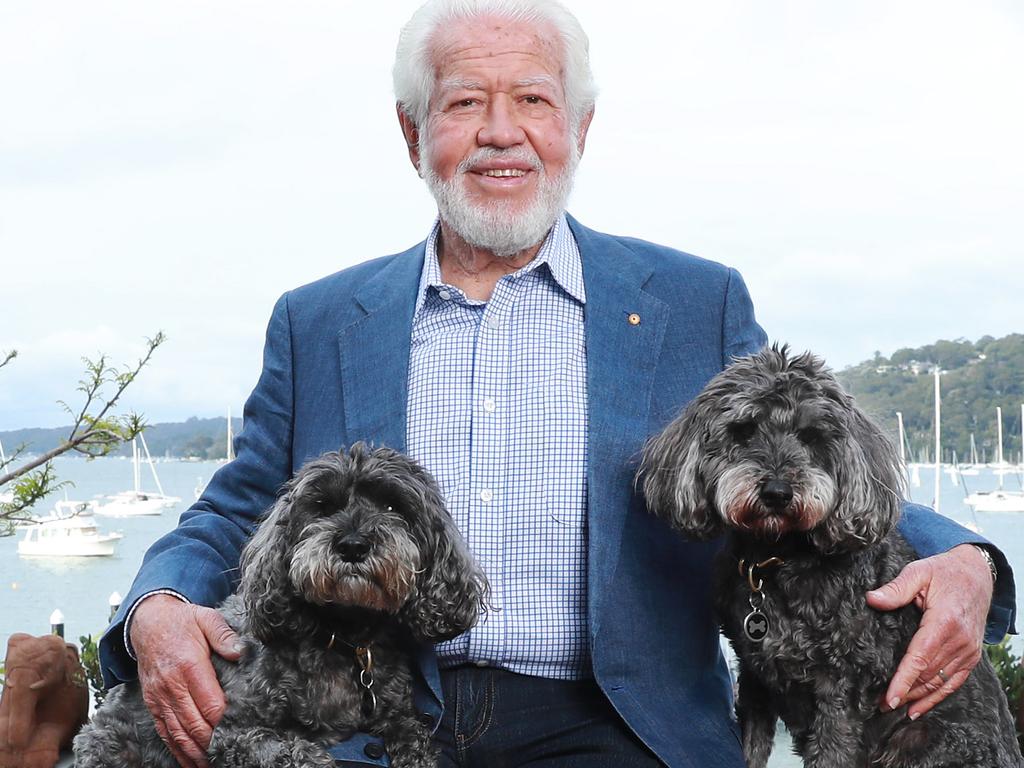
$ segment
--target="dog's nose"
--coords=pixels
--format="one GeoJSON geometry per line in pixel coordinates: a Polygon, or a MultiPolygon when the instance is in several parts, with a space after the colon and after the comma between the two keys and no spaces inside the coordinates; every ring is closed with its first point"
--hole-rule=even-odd
{"type": "Polygon", "coordinates": [[[793,490],[791,484],[785,481],[777,479],[773,479],[764,483],[761,488],[759,493],[761,501],[768,507],[776,511],[780,511],[786,508],[793,499],[793,490]]]}
{"type": "Polygon", "coordinates": [[[370,551],[371,547],[369,540],[359,534],[350,534],[343,537],[336,542],[337,549],[341,558],[347,562],[360,562],[364,560],[370,551]]]}

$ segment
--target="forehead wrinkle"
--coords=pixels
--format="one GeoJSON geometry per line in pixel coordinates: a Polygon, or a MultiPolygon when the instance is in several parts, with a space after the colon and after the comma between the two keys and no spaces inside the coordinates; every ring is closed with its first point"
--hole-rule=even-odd
{"type": "Polygon", "coordinates": [[[430,56],[436,74],[455,61],[465,62],[474,61],[483,62],[498,56],[513,55],[537,59],[551,59],[561,75],[565,65],[563,47],[557,28],[545,20],[528,21],[488,14],[455,20],[452,26],[435,30],[429,41],[430,56]],[[518,36],[520,40],[512,42],[511,47],[502,47],[502,41],[511,41],[518,36]]]}

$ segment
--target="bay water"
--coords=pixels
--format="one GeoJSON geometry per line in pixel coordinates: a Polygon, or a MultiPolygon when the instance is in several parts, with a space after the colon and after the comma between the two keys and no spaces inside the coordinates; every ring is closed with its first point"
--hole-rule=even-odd
{"type": "MultiPolygon", "coordinates": [[[[6,648],[8,636],[15,632],[42,634],[50,631],[49,617],[56,608],[65,616],[65,637],[76,642],[81,635],[99,634],[108,623],[110,595],[114,592],[126,594],[148,546],[176,525],[178,516],[194,501],[196,487],[207,483],[222,462],[165,460],[154,463],[165,494],[181,497],[181,502],[161,515],[130,518],[95,518],[102,532],[119,531],[124,534],[113,557],[77,558],[24,558],[17,553],[17,541],[21,534],[0,539],[0,649],[6,648]]],[[[963,503],[966,491],[943,472],[940,494],[940,512],[960,522],[973,524],[1006,554],[1020,581],[1024,572],[1024,514],[975,514],[963,503]]],[[[132,488],[132,461],[120,458],[84,459],[62,457],[54,461],[58,477],[74,484],[55,496],[84,501],[132,488]]],[[[933,468],[923,467],[920,472],[921,485],[909,487],[909,496],[918,503],[933,504],[933,468]]],[[[769,768],[791,768],[800,764],[788,751],[788,737],[781,732],[769,768]]],[[[970,492],[996,489],[999,478],[983,470],[980,476],[966,478],[970,492]]],[[[141,467],[144,490],[157,490],[148,466],[141,467]]],[[[1018,476],[1008,475],[1002,479],[1007,488],[1020,489],[1018,476]]],[[[1017,594],[1018,615],[1024,607],[1024,581],[1017,594]]],[[[1014,648],[1019,655],[1024,644],[1014,637],[1014,648]]],[[[49,507],[44,501],[36,512],[40,514],[49,507]]]]}

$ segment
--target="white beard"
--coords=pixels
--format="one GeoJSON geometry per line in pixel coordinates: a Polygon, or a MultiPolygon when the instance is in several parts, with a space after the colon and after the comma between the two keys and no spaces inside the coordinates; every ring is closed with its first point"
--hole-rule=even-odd
{"type": "Polygon", "coordinates": [[[491,147],[483,147],[461,162],[451,180],[442,180],[431,167],[429,142],[424,132],[420,138],[422,175],[438,206],[441,219],[471,246],[485,250],[500,258],[509,258],[541,243],[565,208],[573,183],[580,155],[577,145],[573,141],[569,161],[560,175],[552,178],[547,175],[538,156],[525,146],[502,150],[491,147]],[[539,176],[535,197],[520,211],[513,201],[501,200],[481,204],[473,200],[465,189],[464,178],[469,169],[485,161],[494,159],[513,160],[528,164],[539,176]]]}

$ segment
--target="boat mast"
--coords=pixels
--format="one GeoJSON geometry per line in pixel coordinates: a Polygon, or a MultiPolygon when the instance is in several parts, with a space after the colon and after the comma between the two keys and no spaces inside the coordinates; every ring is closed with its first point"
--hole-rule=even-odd
{"type": "Polygon", "coordinates": [[[940,507],[941,465],[941,441],[940,418],[941,414],[940,395],[940,370],[938,365],[934,370],[935,430],[935,469],[934,492],[934,508],[937,513],[940,507]]]}
{"type": "Polygon", "coordinates": [[[1003,463],[1004,465],[1003,450],[1002,417],[1001,407],[997,405],[997,459],[996,464],[997,468],[996,472],[999,479],[998,484],[999,491],[1003,489],[1003,463]]]}
{"type": "Polygon", "coordinates": [[[164,492],[155,468],[155,465],[149,451],[143,434],[139,433],[139,439],[141,440],[153,478],[157,487],[160,496],[167,496],[164,492]]]}
{"type": "Polygon", "coordinates": [[[140,493],[141,483],[140,473],[139,454],[138,439],[136,438],[132,440],[133,455],[132,453],[133,469],[134,492],[137,497],[140,493]]]}

